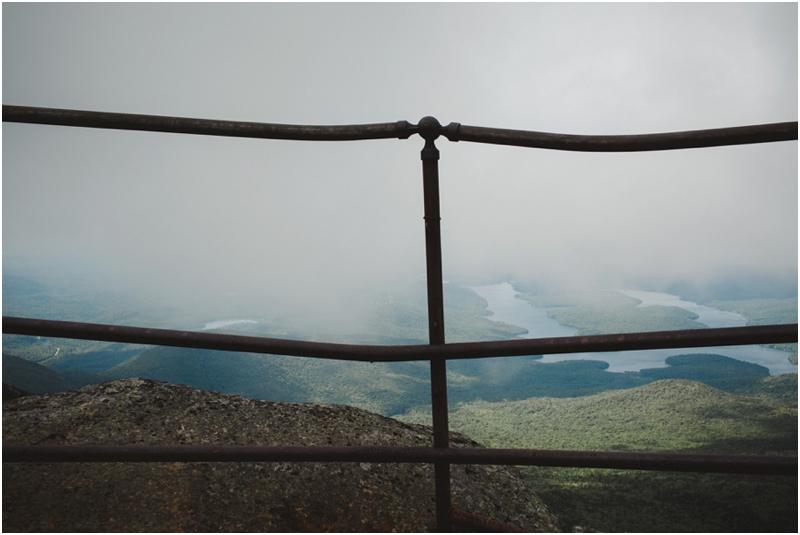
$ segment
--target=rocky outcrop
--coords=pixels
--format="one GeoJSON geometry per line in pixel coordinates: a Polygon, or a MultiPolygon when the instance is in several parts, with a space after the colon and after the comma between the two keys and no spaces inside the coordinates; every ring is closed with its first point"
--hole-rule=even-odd
{"type": "MultiPolygon", "coordinates": [[[[160,531],[240,531],[318,532],[325,531],[434,531],[433,470],[431,465],[346,463],[3,463],[3,531],[160,531]]],[[[430,427],[408,424],[348,406],[266,402],[148,380],[127,379],[57,394],[23,397],[3,402],[3,444],[86,444],[363,445],[431,445],[432,435],[430,427]]],[[[559,531],[555,519],[537,497],[526,487],[513,466],[452,466],[453,506],[531,531],[559,531]]],[[[451,447],[476,447],[476,442],[452,433],[451,447]]]]}

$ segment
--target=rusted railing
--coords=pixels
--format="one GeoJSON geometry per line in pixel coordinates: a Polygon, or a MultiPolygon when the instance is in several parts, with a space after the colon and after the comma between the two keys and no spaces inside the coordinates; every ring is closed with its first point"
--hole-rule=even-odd
{"type": "Polygon", "coordinates": [[[226,351],[284,355],[366,362],[393,362],[429,360],[433,358],[444,358],[448,360],[512,356],[687,348],[776,343],[789,343],[797,341],[799,327],[795,324],[617,334],[459,343],[436,345],[356,345],[292,340],[190,331],[183,331],[11,317],[3,317],[2,333],[11,334],[206,349],[226,351]]]}
{"type": "Polygon", "coordinates": [[[434,117],[425,117],[416,125],[406,122],[340,126],[304,126],[93,112],[3,105],[3,121],[38,124],[253,138],[332,141],[397,138],[406,139],[416,133],[426,140],[421,153],[423,170],[429,333],[430,345],[406,346],[373,346],[323,343],[157,329],[3,317],[3,333],[225,350],[363,361],[431,361],[431,391],[434,441],[433,448],[377,446],[332,447],[166,446],[3,446],[3,460],[14,462],[162,462],[166,461],[271,462],[378,462],[433,463],[435,468],[436,521],[438,529],[449,532],[453,523],[491,531],[520,531],[513,527],[451,508],[449,464],[496,464],[762,474],[797,476],[797,457],[647,453],[449,448],[446,373],[446,360],[539,354],[552,354],[798,342],[798,324],[732,328],[445,344],[438,175],[439,152],[434,143],[440,135],[452,140],[582,152],[624,152],[669,150],[785,141],[798,139],[798,122],[792,122],[709,130],[629,136],[580,136],[466,126],[455,122],[443,127],[434,117]]]}

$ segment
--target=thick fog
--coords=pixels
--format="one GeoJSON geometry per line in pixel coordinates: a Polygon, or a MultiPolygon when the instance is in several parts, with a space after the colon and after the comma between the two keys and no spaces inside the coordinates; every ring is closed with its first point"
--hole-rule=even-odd
{"type": "MultiPolygon", "coordinates": [[[[470,125],[578,134],[644,134],[797,120],[797,4],[3,4],[3,104],[291,124],[352,124],[418,120],[426,115],[470,125]]],[[[312,310],[341,319],[357,316],[377,290],[421,280],[425,273],[420,138],[335,143],[238,139],[3,123],[3,268],[83,273],[94,284],[120,284],[157,303],[217,314],[223,302],[249,313],[312,310]]],[[[450,142],[439,139],[444,278],[474,283],[520,280],[547,287],[662,289],[678,283],[701,287],[722,280],[772,282],[780,293],[797,284],[797,142],[636,154],[584,154],[450,142]]]]}

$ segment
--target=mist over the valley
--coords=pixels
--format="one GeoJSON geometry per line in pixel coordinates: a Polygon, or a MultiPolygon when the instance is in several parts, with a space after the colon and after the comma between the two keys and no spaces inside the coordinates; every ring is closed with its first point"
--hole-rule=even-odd
{"type": "MultiPolygon", "coordinates": [[[[580,134],[637,134],[788,121],[797,119],[797,8],[796,4],[560,5],[287,5],[52,5],[4,4],[3,9],[3,104],[296,124],[358,124],[437,117],[440,122],[580,134]]],[[[254,318],[341,331],[360,331],[378,299],[417,288],[425,273],[420,138],[336,143],[238,139],[3,123],[3,275],[15,274],[89,293],[116,288],[145,304],[202,320],[254,318]]],[[[456,284],[487,284],[512,280],[529,292],[551,293],[571,289],[616,288],[668,291],[696,300],[797,296],[797,142],[636,154],[584,154],[450,142],[439,139],[444,278],[456,284]]]]}

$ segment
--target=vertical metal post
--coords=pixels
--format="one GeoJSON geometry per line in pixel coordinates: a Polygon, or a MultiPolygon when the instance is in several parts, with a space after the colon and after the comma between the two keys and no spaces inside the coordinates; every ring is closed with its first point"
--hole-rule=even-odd
{"type": "MultiPolygon", "coordinates": [[[[440,123],[434,117],[426,117],[419,121],[419,133],[426,141],[421,154],[423,173],[425,234],[426,239],[427,293],[430,344],[445,344],[444,325],[442,267],[439,197],[438,168],[439,152],[434,143],[441,129],[440,123]]],[[[448,410],[446,376],[446,360],[442,358],[431,359],[431,390],[434,448],[449,448],[448,410]]],[[[451,503],[450,486],[450,463],[435,463],[435,489],[437,530],[448,533],[452,528],[450,516],[451,503]]]]}

